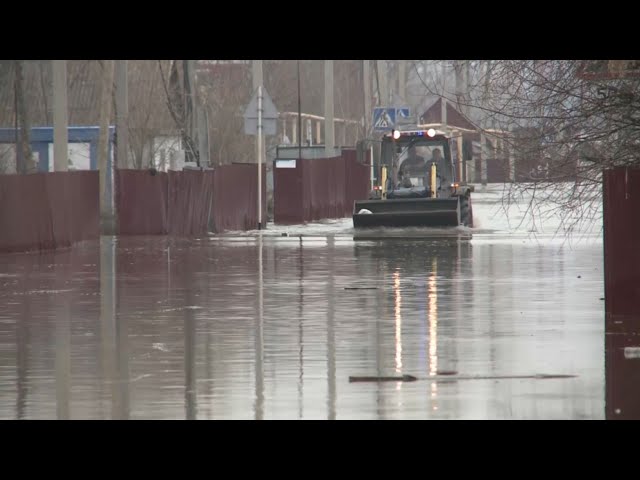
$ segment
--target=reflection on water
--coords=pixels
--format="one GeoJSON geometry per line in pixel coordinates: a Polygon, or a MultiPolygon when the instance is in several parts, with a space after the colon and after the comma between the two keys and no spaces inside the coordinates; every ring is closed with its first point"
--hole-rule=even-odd
{"type": "MultiPolygon", "coordinates": [[[[438,369],[438,354],[437,349],[438,327],[438,308],[437,301],[438,299],[436,277],[437,279],[437,257],[434,256],[432,260],[432,266],[428,281],[428,300],[429,306],[428,310],[429,334],[429,376],[437,375],[438,369]]],[[[437,405],[435,402],[437,395],[437,390],[438,386],[436,382],[431,382],[431,398],[433,403],[432,410],[437,410],[437,405]]]]}
{"type": "Polygon", "coordinates": [[[399,272],[394,272],[393,276],[394,280],[394,296],[395,304],[394,302],[395,324],[395,345],[396,351],[395,353],[396,369],[397,374],[402,372],[402,318],[401,314],[402,300],[400,289],[400,276],[399,272]]]}
{"type": "Polygon", "coordinates": [[[263,239],[261,235],[258,239],[258,278],[257,283],[258,297],[256,317],[255,340],[255,369],[256,373],[255,386],[255,420],[262,420],[264,417],[264,321],[263,314],[264,310],[263,297],[264,280],[263,279],[263,239]]]}
{"type": "MultiPolygon", "coordinates": [[[[327,388],[327,404],[328,420],[336,420],[336,359],[335,336],[335,306],[334,302],[328,300],[326,321],[327,323],[327,379],[328,383],[327,388]]],[[[335,272],[334,268],[335,248],[335,237],[329,237],[327,243],[328,278],[326,284],[326,298],[331,299],[335,290],[335,272]]]]}
{"type": "MultiPolygon", "coordinates": [[[[62,262],[54,264],[56,289],[57,293],[54,298],[55,305],[54,313],[56,321],[54,325],[55,331],[55,366],[56,388],[56,403],[57,419],[65,420],[70,418],[71,367],[70,292],[66,291],[69,280],[69,266],[62,262]]],[[[28,318],[21,319],[29,322],[28,318]]],[[[69,258],[69,254],[63,257],[69,258]]]]}
{"type": "MultiPolygon", "coordinates": [[[[191,308],[194,304],[194,294],[191,285],[195,285],[191,272],[193,267],[189,265],[185,273],[184,292],[185,303],[184,314],[184,359],[185,381],[185,395],[186,419],[191,420],[195,420],[197,416],[197,397],[196,374],[196,322],[195,309],[191,308]]],[[[188,257],[187,262],[192,261],[188,257]]]]}
{"type": "Polygon", "coordinates": [[[0,356],[0,418],[233,419],[460,418],[603,418],[605,414],[601,244],[572,248],[450,238],[358,241],[338,236],[310,238],[258,237],[186,240],[138,237],[114,239],[110,236],[57,253],[0,256],[0,356]],[[463,375],[575,374],[575,379],[434,382],[428,379],[440,370],[454,370],[463,375]],[[410,383],[348,383],[349,375],[392,375],[413,374],[421,380],[410,383]]]}

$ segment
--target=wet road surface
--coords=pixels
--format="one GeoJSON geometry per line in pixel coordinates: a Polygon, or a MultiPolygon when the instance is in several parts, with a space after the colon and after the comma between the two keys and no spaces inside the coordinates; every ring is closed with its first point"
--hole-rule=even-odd
{"type": "Polygon", "coordinates": [[[521,419],[602,419],[605,415],[604,319],[602,241],[597,236],[573,246],[557,241],[486,235],[434,238],[354,240],[349,234],[296,237],[247,235],[183,240],[147,237],[105,238],[56,253],[0,255],[0,418],[5,419],[521,419]],[[349,382],[349,376],[404,376],[416,377],[412,382],[349,382]],[[571,376],[567,378],[518,378],[543,374],[571,376]]]}

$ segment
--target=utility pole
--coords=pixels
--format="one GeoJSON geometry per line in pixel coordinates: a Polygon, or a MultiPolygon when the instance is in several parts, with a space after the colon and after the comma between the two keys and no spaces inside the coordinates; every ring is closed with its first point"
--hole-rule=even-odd
{"type": "Polygon", "coordinates": [[[325,157],[329,158],[334,156],[335,140],[334,117],[334,77],[333,60],[325,60],[324,65],[324,78],[325,100],[324,111],[325,115],[325,157]]]}
{"type": "Polygon", "coordinates": [[[201,103],[199,96],[198,97],[198,101],[196,109],[198,115],[197,117],[198,147],[200,159],[200,167],[210,167],[208,124],[208,118],[204,107],[201,103]]]}
{"type": "MultiPolygon", "coordinates": [[[[487,166],[489,151],[486,136],[483,132],[480,137],[481,145],[481,184],[486,187],[487,183],[488,170],[487,166]]],[[[486,108],[489,98],[490,78],[491,66],[491,62],[490,60],[485,63],[485,80],[483,98],[483,103],[486,108]]],[[[484,130],[488,129],[489,122],[485,120],[484,130]]],[[[495,126],[495,113],[492,120],[494,128],[495,126]]]]}
{"type": "Polygon", "coordinates": [[[486,187],[488,179],[488,168],[487,168],[489,153],[489,148],[487,142],[486,135],[482,132],[480,136],[481,146],[481,184],[486,187]]]}
{"type": "Polygon", "coordinates": [[[129,169],[130,168],[128,150],[129,139],[128,122],[128,65],[127,60],[116,60],[115,66],[116,74],[116,133],[117,137],[116,146],[117,150],[116,155],[117,162],[115,167],[129,169]]]}
{"type": "Polygon", "coordinates": [[[98,147],[99,187],[100,197],[99,204],[103,229],[111,230],[106,226],[113,227],[112,198],[107,189],[107,178],[112,178],[108,171],[109,141],[109,127],[111,112],[112,99],[114,75],[114,60],[103,60],[102,85],[100,104],[100,129],[98,147]]]}
{"type": "Polygon", "coordinates": [[[191,133],[193,140],[195,149],[197,149],[197,157],[198,166],[203,167],[209,167],[210,163],[209,154],[208,131],[208,126],[207,117],[200,96],[197,80],[197,60],[188,60],[188,73],[190,86],[192,110],[191,127],[191,133]]]}
{"type": "Polygon", "coordinates": [[[364,122],[365,138],[368,138],[370,133],[370,126],[372,117],[371,104],[371,85],[370,62],[369,60],[363,60],[363,80],[364,102],[364,122]]]}
{"type": "Polygon", "coordinates": [[[389,98],[388,79],[388,75],[387,60],[376,60],[377,64],[377,69],[379,89],[379,106],[388,106],[389,98]]]}
{"type": "Polygon", "coordinates": [[[19,159],[18,148],[21,154],[21,162],[16,162],[17,172],[22,174],[36,172],[36,167],[33,158],[30,143],[30,124],[24,96],[24,83],[23,60],[15,60],[15,92],[17,117],[20,121],[21,138],[20,145],[16,145],[16,159],[19,159]]]}
{"type": "MultiPolygon", "coordinates": [[[[465,74],[466,62],[462,60],[454,60],[455,84],[456,103],[459,111],[464,114],[467,109],[466,89],[465,74]]],[[[456,139],[457,151],[457,161],[458,165],[457,169],[458,179],[460,181],[466,182],[466,162],[463,158],[463,135],[461,131],[457,131],[456,134],[458,138],[456,139]]]]}
{"type": "MultiPolygon", "coordinates": [[[[253,91],[257,91],[259,87],[263,85],[264,80],[263,75],[263,60],[252,60],[252,69],[253,91]]],[[[260,161],[259,153],[263,148],[263,140],[261,135],[256,135],[256,143],[255,147],[256,157],[256,162],[259,163],[260,161]]]]}
{"type": "Polygon", "coordinates": [[[195,151],[195,159],[198,166],[202,166],[202,156],[198,146],[200,146],[199,139],[199,119],[198,112],[199,108],[198,95],[196,80],[196,60],[188,60],[188,70],[189,74],[188,76],[190,88],[191,114],[191,136],[195,151]]]}
{"type": "MultiPolygon", "coordinates": [[[[484,89],[482,99],[482,103],[484,108],[488,107],[489,96],[490,82],[491,64],[491,60],[485,62],[484,77],[485,75],[484,84],[484,89]]],[[[486,129],[489,123],[485,121],[483,126],[486,129]]],[[[495,113],[494,116],[495,118],[495,113]]]]}
{"type": "Polygon", "coordinates": [[[406,60],[398,60],[397,76],[398,76],[397,80],[398,84],[398,94],[401,99],[406,102],[407,101],[406,96],[406,60]]]}
{"type": "Polygon", "coordinates": [[[302,128],[301,105],[301,85],[300,64],[300,60],[297,60],[297,92],[298,96],[297,101],[298,116],[297,114],[298,136],[298,157],[301,162],[302,160],[302,128]]]}
{"type": "Polygon", "coordinates": [[[201,160],[199,151],[198,132],[198,117],[197,88],[195,78],[195,70],[196,60],[186,60],[187,69],[186,82],[188,86],[187,94],[188,96],[187,100],[189,104],[189,133],[191,141],[193,157],[191,161],[195,161],[198,166],[201,166],[201,160]]]}
{"type": "Polygon", "coordinates": [[[52,125],[54,121],[53,94],[54,90],[53,81],[53,61],[49,60],[40,61],[40,68],[41,82],[43,94],[43,99],[45,110],[45,123],[48,125],[52,125]]]}
{"type": "MultiPolygon", "coordinates": [[[[464,70],[465,98],[468,104],[471,100],[470,84],[471,86],[471,63],[470,59],[465,61],[464,70]]],[[[465,105],[463,112],[468,118],[470,114],[470,109],[469,105],[465,105]]]]}
{"type": "Polygon", "coordinates": [[[447,124],[447,109],[446,86],[446,61],[442,60],[441,78],[441,86],[442,90],[441,103],[441,122],[446,128],[447,124]]]}
{"type": "Polygon", "coordinates": [[[53,160],[54,166],[54,171],[67,171],[69,162],[68,159],[68,112],[67,89],[67,71],[66,60],[52,60],[53,98],[53,114],[54,136],[54,156],[53,160]]]}
{"type": "Polygon", "coordinates": [[[463,112],[466,108],[465,94],[464,73],[464,61],[459,60],[455,60],[454,66],[455,76],[455,90],[456,100],[457,106],[459,111],[463,112]]]}
{"type": "Polygon", "coordinates": [[[195,60],[182,60],[183,69],[185,117],[184,115],[184,129],[186,132],[186,139],[187,143],[185,153],[185,160],[189,162],[195,162],[199,166],[200,164],[197,140],[197,121],[195,108],[196,104],[194,100],[195,80],[195,60]]]}

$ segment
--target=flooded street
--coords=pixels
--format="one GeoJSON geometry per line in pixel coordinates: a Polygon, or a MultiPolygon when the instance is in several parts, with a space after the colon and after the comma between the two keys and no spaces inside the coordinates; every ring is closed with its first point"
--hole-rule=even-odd
{"type": "Polygon", "coordinates": [[[281,237],[276,228],[266,233],[184,240],[155,237],[105,238],[56,253],[0,255],[0,418],[11,419],[598,419],[605,418],[602,241],[596,236],[572,245],[556,240],[487,233],[440,238],[354,240],[352,234],[329,231],[326,235],[281,237]],[[413,382],[349,382],[349,376],[404,376],[417,377],[413,382]],[[478,377],[526,377],[539,374],[576,376],[571,378],[473,378],[478,377]]]}
{"type": "Polygon", "coordinates": [[[640,60],[442,58],[435,60],[168,60],[0,60],[0,265],[0,420],[125,420],[640,420],[640,83],[640,60]]]}

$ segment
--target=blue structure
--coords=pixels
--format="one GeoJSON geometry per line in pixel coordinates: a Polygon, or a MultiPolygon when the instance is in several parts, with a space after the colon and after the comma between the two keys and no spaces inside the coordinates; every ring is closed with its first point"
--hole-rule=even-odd
{"type": "MultiPolygon", "coordinates": [[[[30,142],[33,153],[38,152],[40,161],[38,168],[40,172],[48,172],[52,161],[49,157],[49,144],[53,144],[53,127],[33,127],[30,132],[30,142]]],[[[98,151],[99,127],[68,127],[68,143],[90,143],[90,168],[95,171],[98,167],[98,151]]],[[[14,144],[16,141],[16,130],[12,128],[0,128],[0,143],[5,143],[14,144]]],[[[112,146],[115,136],[115,127],[111,126],[109,129],[109,138],[108,171],[112,170],[111,159],[112,146]]]]}
{"type": "MultiPolygon", "coordinates": [[[[39,156],[38,170],[41,172],[49,172],[50,164],[54,160],[49,155],[49,145],[53,143],[53,127],[35,127],[30,129],[30,143],[33,153],[37,152],[39,156]]],[[[98,155],[99,127],[68,127],[68,143],[90,143],[90,170],[98,170],[98,155]]],[[[113,180],[112,157],[113,145],[115,138],[115,126],[109,126],[109,135],[106,179],[107,189],[107,202],[112,204],[113,180]]],[[[9,144],[16,144],[16,130],[13,128],[0,128],[0,143],[9,144]]]]}

